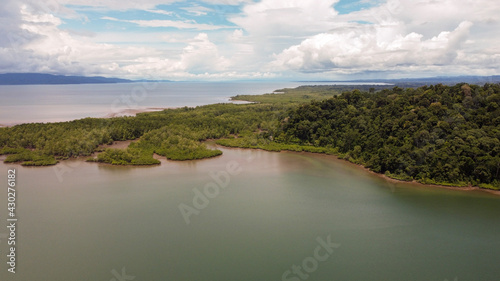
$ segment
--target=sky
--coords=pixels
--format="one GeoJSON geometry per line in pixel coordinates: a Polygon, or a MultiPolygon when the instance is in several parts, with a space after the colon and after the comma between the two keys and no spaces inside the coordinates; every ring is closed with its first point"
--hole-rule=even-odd
{"type": "Polygon", "coordinates": [[[219,0],[187,1],[163,0],[3,0],[0,9],[0,73],[17,72],[33,72],[68,75],[102,76],[135,79],[200,80],[338,80],[399,78],[466,75],[500,75],[500,3],[496,0],[219,0]]]}

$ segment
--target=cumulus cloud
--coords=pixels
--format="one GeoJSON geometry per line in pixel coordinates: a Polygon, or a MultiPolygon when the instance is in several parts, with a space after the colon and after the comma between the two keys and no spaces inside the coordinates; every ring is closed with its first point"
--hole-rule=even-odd
{"type": "Polygon", "coordinates": [[[247,34],[246,39],[248,44],[252,44],[257,55],[265,58],[272,54],[300,41],[305,37],[324,32],[335,26],[333,20],[337,14],[332,5],[340,0],[264,0],[247,4],[243,9],[241,14],[230,17],[229,20],[244,30],[247,34]]]}
{"type": "Polygon", "coordinates": [[[118,48],[109,44],[95,43],[88,37],[75,35],[60,29],[61,19],[50,13],[46,13],[42,10],[35,9],[31,6],[26,4],[16,5],[9,16],[13,20],[17,20],[17,23],[8,34],[9,41],[0,53],[2,63],[0,66],[0,70],[12,72],[37,72],[83,74],[107,74],[117,70],[116,65],[130,61],[141,55],[151,55],[159,52],[153,49],[142,47],[124,47],[118,48]]]}
{"type": "Polygon", "coordinates": [[[217,46],[209,40],[208,35],[204,33],[200,33],[190,41],[188,45],[184,47],[180,56],[175,58],[147,57],[138,58],[130,65],[123,67],[123,70],[134,76],[142,76],[140,75],[167,77],[190,77],[189,73],[196,75],[207,73],[217,73],[226,71],[230,65],[230,61],[224,57],[220,55],[217,46]]]}
{"type": "Polygon", "coordinates": [[[499,69],[498,64],[500,56],[497,48],[499,41],[498,36],[477,35],[486,29],[498,35],[498,23],[491,18],[499,12],[498,5],[490,1],[473,1],[423,0],[419,1],[399,0],[390,0],[384,4],[370,9],[337,16],[333,21],[339,24],[336,28],[309,37],[298,44],[286,48],[274,56],[274,61],[268,66],[275,71],[293,70],[299,72],[361,73],[367,71],[383,71],[423,72],[428,71],[432,74],[449,74],[450,69],[461,72],[484,74],[484,69],[499,69]],[[479,37],[485,45],[476,44],[479,37]],[[486,60],[485,53],[490,54],[486,60]],[[497,28],[494,32],[492,26],[497,28]]]}
{"type": "MultiPolygon", "coordinates": [[[[209,40],[207,33],[201,33],[188,39],[189,34],[178,34],[157,32],[151,35],[139,34],[135,45],[120,45],[105,43],[97,43],[96,40],[122,40],[131,41],[130,35],[112,33],[105,35],[100,33],[94,36],[88,36],[84,33],[60,29],[63,22],[62,16],[72,17],[74,14],[55,0],[46,1],[46,7],[34,0],[19,1],[7,0],[0,12],[5,16],[1,18],[6,36],[0,37],[0,72],[40,72],[85,75],[104,75],[137,78],[147,77],[168,78],[220,77],[221,73],[225,73],[228,77],[264,77],[268,74],[246,69],[238,73],[230,69],[231,61],[220,54],[220,48],[209,40]],[[150,36],[155,36],[156,42],[170,42],[178,48],[183,45],[180,50],[147,46],[139,43],[150,36]]],[[[193,21],[150,20],[152,21],[130,21],[141,26],[172,27],[195,30],[215,30],[222,27],[206,24],[197,24],[193,21]]],[[[113,7],[114,1],[84,2],[89,5],[113,7]]],[[[156,2],[150,1],[143,5],[149,8],[154,8],[156,2]]],[[[234,32],[236,39],[242,36],[242,30],[234,32]]],[[[65,3],[78,4],[78,1],[60,0],[65,3]]],[[[114,18],[108,20],[120,20],[114,18]]]]}
{"type": "Polygon", "coordinates": [[[422,40],[423,36],[414,32],[404,35],[396,34],[390,37],[386,36],[388,27],[376,26],[348,28],[328,33],[322,33],[305,40],[301,44],[289,47],[278,55],[272,65],[305,72],[318,72],[338,69],[343,70],[349,69],[362,71],[373,70],[381,71],[399,66],[405,67],[419,65],[440,65],[451,64],[457,58],[459,48],[466,41],[472,22],[462,22],[456,29],[450,32],[445,31],[428,40],[422,40]]]}
{"type": "Polygon", "coordinates": [[[0,24],[2,28],[0,39],[0,72],[45,72],[66,74],[103,75],[139,78],[143,77],[209,79],[265,77],[293,74],[297,78],[320,73],[347,74],[368,72],[377,73],[391,73],[402,72],[428,75],[443,74],[478,74],[491,75],[500,73],[500,5],[494,0],[379,0],[377,6],[345,14],[339,14],[335,9],[336,0],[206,0],[188,5],[193,17],[172,19],[173,12],[159,9],[158,5],[172,3],[176,0],[147,0],[143,1],[121,0],[4,0],[0,9],[0,24]],[[62,28],[66,19],[80,19],[85,23],[86,8],[104,11],[143,10],[154,16],[149,18],[129,18],[142,13],[128,13],[125,20],[121,11],[104,18],[113,21],[131,23],[142,27],[145,32],[140,34],[104,27],[105,31],[86,32],[76,28],[72,30],[62,28]],[[230,9],[231,14],[221,13],[222,20],[210,21],[211,11],[223,11],[227,5],[242,5],[240,14],[235,6],[230,9]],[[236,25],[231,27],[211,24],[225,20],[236,25]],[[69,5],[82,5],[88,7],[77,12],[69,5]]]}
{"type": "Polygon", "coordinates": [[[186,70],[188,69],[194,73],[206,72],[210,72],[212,71],[217,72],[225,70],[230,65],[229,61],[219,54],[217,46],[208,39],[208,35],[204,33],[199,33],[190,44],[183,49],[180,62],[181,68],[186,70]]]}
{"type": "Polygon", "coordinates": [[[166,78],[173,77],[189,77],[193,74],[225,71],[230,62],[219,54],[217,46],[210,41],[207,34],[202,33],[191,39],[178,40],[178,44],[187,44],[180,52],[173,52],[145,46],[121,46],[94,42],[92,37],[79,35],[73,32],[59,29],[63,20],[51,13],[45,13],[50,9],[35,9],[29,4],[9,0],[6,4],[12,4],[8,15],[11,21],[5,19],[6,27],[8,22],[14,22],[0,46],[0,72],[37,72],[88,75],[102,75],[119,76],[135,78],[150,77],[166,78]]]}
{"type": "Polygon", "coordinates": [[[243,14],[234,17],[229,20],[241,27],[251,34],[259,36],[268,36],[285,37],[290,36],[294,37],[308,35],[319,32],[325,31],[325,29],[332,25],[332,20],[337,14],[333,7],[333,5],[340,0],[265,0],[246,5],[243,10],[243,14]]]}

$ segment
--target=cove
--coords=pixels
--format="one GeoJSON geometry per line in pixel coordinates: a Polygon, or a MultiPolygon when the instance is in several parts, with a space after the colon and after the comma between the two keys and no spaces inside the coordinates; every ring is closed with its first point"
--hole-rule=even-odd
{"type": "MultiPolygon", "coordinates": [[[[69,171],[58,177],[53,166],[32,168],[0,163],[0,209],[7,210],[7,169],[17,169],[17,254],[16,274],[6,271],[6,240],[0,235],[0,262],[4,265],[0,273],[0,280],[121,280],[195,280],[456,280],[495,280],[500,274],[498,263],[500,223],[500,199],[496,196],[480,192],[466,192],[388,182],[332,157],[316,154],[221,148],[223,156],[203,160],[181,162],[162,160],[161,165],[150,167],[123,167],[72,160],[61,162],[69,171]],[[227,169],[228,163],[237,163],[241,171],[230,176],[226,187],[220,190],[187,225],[179,209],[180,204],[192,204],[195,188],[201,189],[215,180],[210,175],[227,169]],[[320,240],[332,243],[331,251],[317,251],[320,240]]],[[[6,212],[1,212],[1,220],[6,222],[6,212]]]]}

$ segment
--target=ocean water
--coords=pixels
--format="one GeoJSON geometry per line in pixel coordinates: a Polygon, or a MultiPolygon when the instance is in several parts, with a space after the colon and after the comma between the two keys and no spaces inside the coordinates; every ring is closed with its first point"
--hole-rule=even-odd
{"type": "MultiPolygon", "coordinates": [[[[261,94],[270,93],[278,89],[299,87],[297,86],[319,83],[295,82],[168,82],[164,83],[146,82],[137,83],[109,84],[55,85],[30,85],[0,86],[0,125],[9,125],[33,122],[51,122],[66,121],[88,117],[105,117],[125,115],[130,115],[139,110],[202,105],[229,102],[230,97],[240,94],[261,94]]],[[[320,83],[338,85],[343,83],[320,83]]]]}

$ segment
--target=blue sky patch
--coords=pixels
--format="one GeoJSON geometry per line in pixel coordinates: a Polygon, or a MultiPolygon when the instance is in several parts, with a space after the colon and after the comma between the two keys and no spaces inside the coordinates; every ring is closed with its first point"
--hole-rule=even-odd
{"type": "Polygon", "coordinates": [[[378,0],[373,1],[363,0],[341,0],[336,4],[334,5],[335,11],[336,9],[339,13],[340,14],[347,14],[365,9],[369,9],[369,8],[377,6],[384,1],[378,0]]]}
{"type": "MultiPolygon", "coordinates": [[[[145,23],[147,21],[174,21],[212,26],[238,27],[227,19],[228,17],[240,13],[242,6],[222,5],[208,5],[195,2],[178,2],[168,5],[159,5],[153,9],[145,10],[135,10],[117,11],[101,9],[100,8],[94,9],[83,6],[68,6],[87,18],[89,20],[75,19],[65,19],[64,23],[61,27],[66,29],[81,30],[85,29],[97,32],[104,31],[138,31],[146,29],[155,29],[160,28],[168,30],[177,29],[197,29],[186,27],[175,27],[151,26],[145,23]],[[142,25],[138,23],[139,21],[143,23],[142,25]]],[[[198,29],[203,30],[203,28],[198,29]]]]}
{"type": "MultiPolygon", "coordinates": [[[[289,1],[265,0],[198,0],[192,1],[170,0],[166,1],[148,0],[144,2],[123,0],[75,1],[84,5],[66,5],[66,9],[54,10],[44,0],[34,5],[32,0],[13,0],[20,9],[0,8],[6,34],[26,33],[20,42],[11,42],[8,52],[28,54],[18,61],[6,61],[1,68],[4,72],[43,71],[57,73],[79,73],[144,78],[151,74],[174,80],[219,79],[224,80],[287,77],[325,77],[347,75],[364,76],[367,70],[385,74],[389,71],[425,73],[498,73],[500,68],[491,54],[498,54],[494,46],[500,46],[498,36],[490,36],[500,29],[500,23],[481,24],[485,18],[496,18],[500,6],[497,2],[485,10],[483,6],[468,6],[467,19],[461,13],[449,14],[445,17],[436,16],[435,5],[422,5],[419,1],[405,0],[341,0],[323,1],[311,0],[289,1]],[[376,24],[384,21],[389,9],[391,25],[376,24]],[[451,60],[442,60],[449,54],[462,54],[451,60]],[[416,13],[398,13],[403,8],[416,13]],[[332,8],[341,16],[332,16],[332,8]],[[387,2],[387,10],[382,9],[387,2]],[[449,45],[450,40],[457,43],[449,45]]],[[[463,8],[458,1],[436,0],[443,10],[458,11],[463,8]]]]}

